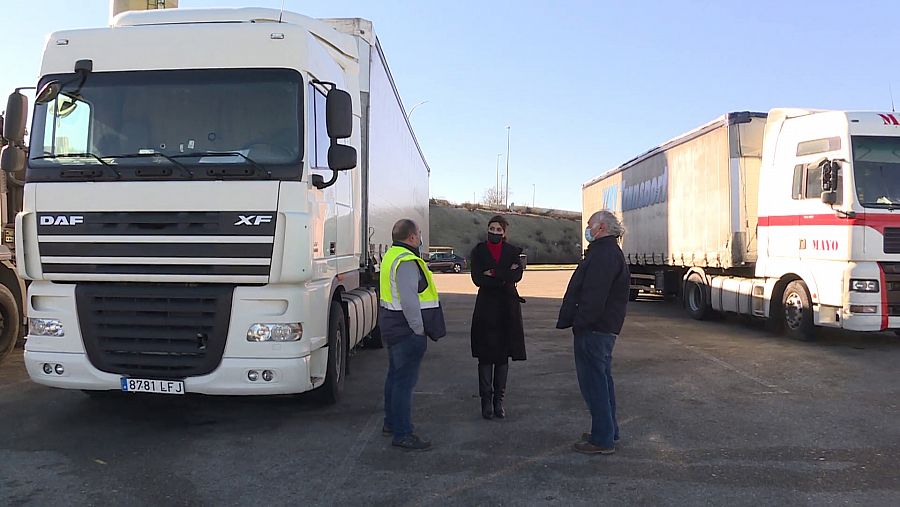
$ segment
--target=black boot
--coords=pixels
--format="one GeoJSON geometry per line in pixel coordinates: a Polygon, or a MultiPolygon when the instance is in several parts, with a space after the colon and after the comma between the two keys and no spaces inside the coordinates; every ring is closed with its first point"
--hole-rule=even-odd
{"type": "Polygon", "coordinates": [[[492,419],[492,388],[493,366],[492,364],[479,364],[478,366],[479,380],[479,391],[481,402],[482,417],[486,419],[492,419]]]}
{"type": "Polygon", "coordinates": [[[494,417],[502,419],[506,416],[503,404],[503,400],[505,393],[507,382],[508,371],[509,365],[507,363],[494,365],[493,390],[493,409],[494,417]]]}

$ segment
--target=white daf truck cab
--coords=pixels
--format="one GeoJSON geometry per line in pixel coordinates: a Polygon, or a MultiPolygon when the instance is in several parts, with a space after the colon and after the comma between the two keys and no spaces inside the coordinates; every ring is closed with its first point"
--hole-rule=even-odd
{"type": "MultiPolygon", "coordinates": [[[[48,37],[37,88],[29,146],[4,151],[4,171],[26,170],[23,208],[16,218],[18,272],[31,282],[28,292],[29,327],[24,362],[33,381],[53,387],[98,391],[248,395],[296,393],[318,389],[327,402],[337,400],[343,388],[350,350],[375,331],[378,305],[375,287],[379,255],[390,245],[390,227],[397,218],[413,218],[427,232],[429,170],[409,123],[371,23],[360,19],[319,20],[280,10],[247,8],[202,10],[172,9],[118,14],[109,27],[56,32],[48,37]]],[[[27,111],[27,100],[14,93],[9,102],[27,111]]],[[[21,135],[25,126],[20,120],[10,127],[21,135]]]]}

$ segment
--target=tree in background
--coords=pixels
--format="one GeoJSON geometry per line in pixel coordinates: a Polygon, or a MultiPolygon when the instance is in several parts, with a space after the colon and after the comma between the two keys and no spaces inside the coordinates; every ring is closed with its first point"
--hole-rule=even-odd
{"type": "Polygon", "coordinates": [[[496,187],[490,187],[484,191],[482,199],[481,204],[489,206],[503,206],[503,195],[501,191],[496,187]]]}

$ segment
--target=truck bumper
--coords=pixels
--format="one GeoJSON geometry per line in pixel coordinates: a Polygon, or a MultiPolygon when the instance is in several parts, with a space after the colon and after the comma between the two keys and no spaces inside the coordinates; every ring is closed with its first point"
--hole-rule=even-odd
{"type": "MultiPolygon", "coordinates": [[[[185,392],[215,395],[262,395],[291,394],[309,391],[322,383],[317,378],[315,386],[310,376],[312,358],[322,354],[313,354],[302,358],[256,359],[234,358],[223,358],[219,367],[210,374],[183,379],[185,392]],[[251,382],[247,376],[250,370],[262,371],[267,370],[274,372],[274,379],[267,382],[260,378],[251,382]]],[[[24,360],[30,378],[37,383],[58,388],[92,390],[119,390],[122,376],[101,371],[95,368],[84,353],[41,352],[28,350],[26,345],[24,360]],[[62,365],[64,373],[44,373],[44,364],[50,364],[54,370],[57,365],[62,365]]]]}
{"type": "MultiPolygon", "coordinates": [[[[845,313],[842,317],[841,322],[841,328],[852,331],[869,332],[875,332],[885,330],[883,319],[882,315],[856,314],[849,314],[845,313]]],[[[887,320],[887,329],[900,329],[900,317],[889,317],[887,320]]]]}

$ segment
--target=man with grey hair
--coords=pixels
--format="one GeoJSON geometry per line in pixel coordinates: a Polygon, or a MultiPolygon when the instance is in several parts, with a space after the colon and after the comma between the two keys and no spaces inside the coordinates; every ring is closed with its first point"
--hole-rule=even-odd
{"type": "Polygon", "coordinates": [[[623,327],[630,286],[630,273],[618,241],[625,229],[613,212],[602,210],[591,215],[585,230],[585,237],[589,244],[585,257],[571,277],[560,311],[556,328],[560,329],[573,328],[576,371],[580,389],[592,417],[591,432],[583,434],[581,440],[573,445],[576,451],[588,454],[614,454],[615,443],[619,438],[614,387],[611,371],[612,352],[617,337],[623,327]]]}

